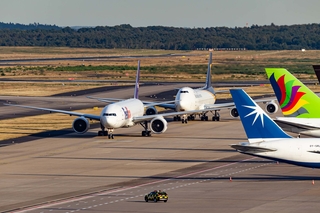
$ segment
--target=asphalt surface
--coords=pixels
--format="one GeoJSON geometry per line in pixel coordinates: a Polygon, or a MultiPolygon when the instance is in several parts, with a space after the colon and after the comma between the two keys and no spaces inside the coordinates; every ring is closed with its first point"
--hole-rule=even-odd
{"type": "MultiPolygon", "coordinates": [[[[0,147],[0,212],[7,212],[170,212],[304,212],[318,212],[320,207],[320,192],[318,171],[251,157],[237,153],[228,145],[247,140],[239,120],[230,118],[228,110],[223,110],[221,114],[221,122],[195,120],[184,125],[178,122],[169,122],[167,132],[149,137],[140,137],[142,129],[139,125],[132,128],[114,130],[115,140],[95,136],[98,129],[94,128],[82,136],[74,133],[31,138],[27,142],[0,147]],[[169,195],[169,202],[144,202],[144,195],[156,189],[166,190],[169,195]]],[[[141,95],[147,97],[169,90],[168,86],[160,85],[141,88],[141,95]]],[[[61,105],[56,100],[64,101],[63,97],[37,98],[36,103],[43,106],[49,103],[52,108],[61,105]]],[[[120,97],[127,98],[131,93],[131,88],[102,93],[108,97],[120,97]]],[[[12,101],[28,104],[34,102],[36,98],[12,97],[12,101]]],[[[75,96],[71,105],[76,105],[77,101],[91,107],[94,102],[86,102],[85,97],[75,96]]],[[[12,114],[16,110],[1,107],[0,116],[6,116],[8,109],[12,114]]],[[[29,111],[23,111],[19,116],[28,115],[29,111]]]]}

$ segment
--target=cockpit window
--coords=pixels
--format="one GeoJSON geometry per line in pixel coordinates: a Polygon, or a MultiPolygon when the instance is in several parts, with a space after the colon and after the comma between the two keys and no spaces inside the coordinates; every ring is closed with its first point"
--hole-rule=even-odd
{"type": "Polygon", "coordinates": [[[190,93],[187,91],[180,91],[180,93],[190,93]]]}
{"type": "Polygon", "coordinates": [[[116,116],[116,113],[104,113],[103,116],[116,116]]]}

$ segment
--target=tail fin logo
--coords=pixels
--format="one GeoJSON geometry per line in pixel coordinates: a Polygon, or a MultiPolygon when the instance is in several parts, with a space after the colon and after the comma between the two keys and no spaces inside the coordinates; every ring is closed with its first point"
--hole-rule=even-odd
{"type": "Polygon", "coordinates": [[[294,80],[292,80],[285,82],[285,74],[279,77],[278,80],[275,79],[274,72],[270,77],[269,79],[273,87],[281,108],[284,115],[291,115],[297,112],[299,110],[300,114],[309,113],[303,106],[309,103],[302,97],[307,93],[299,91],[300,87],[302,86],[294,85],[294,80]]]}
{"type": "Polygon", "coordinates": [[[260,119],[262,127],[264,127],[264,120],[263,115],[264,117],[264,112],[260,107],[254,106],[248,106],[244,105],[242,106],[253,110],[250,112],[245,116],[244,116],[245,118],[252,115],[255,115],[255,117],[252,123],[252,127],[256,122],[259,117],[260,119]]]}

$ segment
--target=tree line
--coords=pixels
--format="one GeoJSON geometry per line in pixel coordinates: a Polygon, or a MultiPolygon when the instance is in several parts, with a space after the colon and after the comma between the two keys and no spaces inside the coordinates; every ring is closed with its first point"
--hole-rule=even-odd
{"type": "Polygon", "coordinates": [[[149,49],[182,50],[192,50],[204,48],[244,48],[248,50],[286,50],[309,49],[320,49],[320,24],[315,24],[293,25],[289,26],[285,25],[279,26],[273,24],[261,26],[253,25],[250,27],[237,27],[233,28],[223,27],[197,28],[183,28],[159,26],[139,27],[133,27],[127,24],[110,27],[111,26],[100,26],[92,28],[88,27],[76,30],[69,27],[60,28],[54,25],[47,25],[31,24],[29,29],[25,27],[17,28],[2,27],[0,22],[0,46],[40,46],[63,47],[107,48],[149,49]]]}

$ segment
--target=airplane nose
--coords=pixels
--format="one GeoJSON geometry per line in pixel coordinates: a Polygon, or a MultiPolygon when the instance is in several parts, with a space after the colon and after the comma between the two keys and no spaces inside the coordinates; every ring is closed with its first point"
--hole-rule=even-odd
{"type": "Polygon", "coordinates": [[[116,122],[114,118],[113,117],[103,116],[103,118],[101,120],[102,125],[107,128],[116,128],[116,122]]]}

